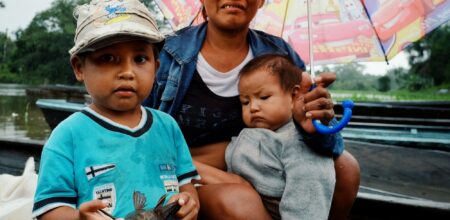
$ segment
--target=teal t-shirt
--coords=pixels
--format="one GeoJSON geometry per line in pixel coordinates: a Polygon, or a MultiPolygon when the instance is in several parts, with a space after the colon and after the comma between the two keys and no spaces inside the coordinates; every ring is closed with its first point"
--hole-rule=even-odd
{"type": "Polygon", "coordinates": [[[116,123],[98,114],[91,109],[86,108],[82,111],[75,113],[58,125],[52,133],[43,149],[33,212],[33,217],[38,216],[56,207],[63,206],[69,206],[76,208],[84,202],[96,199],[106,200],[109,205],[105,210],[116,217],[124,217],[129,213],[134,211],[133,198],[133,192],[138,191],[146,196],[146,208],[153,208],[161,196],[167,193],[178,193],[178,187],[199,177],[182,134],[175,120],[169,115],[157,110],[142,107],[142,118],[140,124],[135,128],[131,129],[116,123]]]}

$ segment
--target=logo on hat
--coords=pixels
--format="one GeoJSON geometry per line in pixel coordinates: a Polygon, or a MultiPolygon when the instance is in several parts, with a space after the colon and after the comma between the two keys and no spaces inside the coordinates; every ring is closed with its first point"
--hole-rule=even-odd
{"type": "Polygon", "coordinates": [[[117,2],[119,3],[114,3],[111,5],[106,6],[105,9],[108,12],[107,17],[109,18],[113,18],[117,17],[117,13],[122,13],[126,11],[126,8],[124,7],[122,7],[122,2],[117,2]]]}

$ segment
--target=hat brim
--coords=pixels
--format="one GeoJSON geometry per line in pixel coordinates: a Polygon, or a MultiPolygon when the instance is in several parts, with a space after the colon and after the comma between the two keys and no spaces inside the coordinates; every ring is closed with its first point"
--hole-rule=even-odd
{"type": "Polygon", "coordinates": [[[129,22],[122,22],[105,26],[102,26],[88,30],[83,30],[85,31],[82,38],[89,39],[89,42],[83,41],[79,41],[74,46],[69,52],[72,56],[79,53],[83,52],[94,51],[110,45],[122,42],[137,40],[142,40],[146,41],[150,43],[159,43],[164,40],[164,36],[159,33],[157,29],[153,30],[147,26],[139,24],[134,21],[129,22]],[[90,37],[90,35],[94,37],[90,37]]]}
{"type": "Polygon", "coordinates": [[[144,41],[150,43],[154,43],[156,47],[160,50],[162,48],[158,45],[162,43],[152,41],[147,38],[140,36],[136,36],[125,34],[117,34],[110,36],[106,36],[101,39],[99,39],[91,44],[84,47],[77,52],[77,54],[89,52],[94,52],[98,50],[115,44],[133,41],[144,41]]]}

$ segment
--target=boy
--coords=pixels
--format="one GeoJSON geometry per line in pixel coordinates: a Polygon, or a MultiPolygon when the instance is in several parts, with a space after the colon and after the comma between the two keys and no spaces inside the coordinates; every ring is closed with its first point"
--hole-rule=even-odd
{"type": "Polygon", "coordinates": [[[248,128],[244,129],[228,146],[226,152],[226,161],[229,171],[242,176],[252,184],[261,196],[267,209],[274,219],[327,219],[329,212],[333,195],[335,180],[334,165],[332,157],[323,156],[313,151],[303,142],[302,137],[298,132],[292,119],[292,108],[300,89],[301,70],[296,67],[288,57],[281,55],[274,55],[270,54],[258,57],[249,62],[240,72],[239,91],[239,96],[242,106],[242,113],[244,122],[248,128]]]}
{"type": "Polygon", "coordinates": [[[83,81],[92,99],[92,103],[82,111],[74,114],[57,126],[51,135],[43,150],[37,190],[33,210],[33,216],[43,219],[88,219],[105,217],[105,212],[115,217],[123,218],[154,207],[161,196],[166,194],[173,195],[168,203],[177,201],[181,207],[175,217],[186,219],[195,219],[199,208],[198,196],[190,180],[199,178],[190,156],[188,148],[176,122],[168,115],[156,110],[142,107],[140,103],[150,94],[155,76],[155,72],[159,64],[156,45],[164,39],[159,32],[155,21],[146,7],[137,0],[95,0],[90,3],[76,8],[77,26],[74,46],[69,52],[71,56],[71,64],[77,80],[83,81]]]}

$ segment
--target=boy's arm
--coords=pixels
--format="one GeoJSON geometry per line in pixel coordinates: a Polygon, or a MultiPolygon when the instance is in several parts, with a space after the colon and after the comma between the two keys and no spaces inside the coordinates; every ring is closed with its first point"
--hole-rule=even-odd
{"type": "Polygon", "coordinates": [[[75,209],[67,206],[61,206],[49,211],[38,217],[38,220],[50,220],[59,219],[76,220],[80,219],[80,218],[78,210],[75,209]]]}
{"type": "Polygon", "coordinates": [[[37,218],[40,220],[66,219],[69,220],[106,220],[106,219],[110,220],[111,218],[107,216],[98,210],[105,208],[107,205],[99,200],[93,200],[88,202],[81,204],[79,210],[77,210],[71,207],[65,206],[58,207],[52,210],[47,212],[39,217],[37,218]]]}

